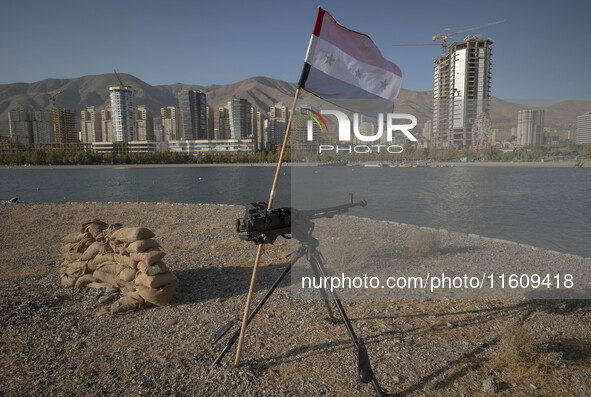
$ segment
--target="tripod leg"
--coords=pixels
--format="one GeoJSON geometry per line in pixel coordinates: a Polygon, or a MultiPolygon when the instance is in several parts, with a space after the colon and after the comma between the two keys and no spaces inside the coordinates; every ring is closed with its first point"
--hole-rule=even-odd
{"type": "MultiPolygon", "coordinates": [[[[320,288],[320,292],[323,300],[326,306],[327,310],[329,314],[329,318],[330,322],[335,323],[339,322],[338,321],[334,315],[332,309],[328,300],[328,296],[324,288],[320,288]]],[[[310,258],[309,262],[313,272],[316,279],[317,279],[321,278],[320,273],[315,261],[310,258]]]]}
{"type": "MultiPolygon", "coordinates": [[[[361,381],[365,383],[369,383],[371,382],[378,396],[388,396],[381,388],[372,370],[367,351],[363,340],[358,338],[339,298],[335,290],[330,290],[330,293],[337,308],[341,316],[349,334],[354,344],[358,350],[358,375],[361,381]]],[[[313,262],[321,273],[323,277],[329,277],[326,268],[324,267],[321,255],[318,251],[314,250],[310,256],[310,261],[313,262]]]]}
{"type": "MultiPolygon", "coordinates": [[[[305,251],[299,248],[293,255],[292,259],[281,274],[269,289],[265,295],[261,300],[255,307],[249,315],[247,319],[247,324],[249,324],[271,295],[285,277],[289,272],[291,270],[292,264],[304,255],[305,251]]],[[[240,330],[244,324],[241,324],[240,328],[237,330],[229,340],[220,353],[216,358],[209,368],[210,370],[217,365],[227,353],[235,342],[236,342],[240,334],[240,330]]]]}

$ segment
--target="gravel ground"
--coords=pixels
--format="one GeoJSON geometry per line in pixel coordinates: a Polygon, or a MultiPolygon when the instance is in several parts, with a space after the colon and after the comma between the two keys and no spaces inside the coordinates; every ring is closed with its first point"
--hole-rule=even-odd
{"type": "MultiPolygon", "coordinates": [[[[289,281],[283,282],[247,330],[241,366],[234,367],[234,347],[217,369],[207,370],[226,340],[210,346],[208,337],[223,324],[242,313],[247,294],[256,247],[235,237],[234,219],[243,215],[243,207],[205,205],[133,204],[80,204],[0,205],[0,395],[114,395],[297,396],[301,395],[372,396],[373,389],[357,380],[356,354],[343,324],[328,324],[323,302],[316,299],[293,299],[289,281]],[[128,315],[95,317],[103,305],[97,302],[104,292],[88,289],[78,290],[61,286],[57,274],[63,237],[89,218],[151,228],[167,254],[165,261],[180,280],[179,294],[170,306],[161,308],[149,307],[128,315]]],[[[358,335],[364,337],[372,364],[383,390],[400,395],[469,396],[493,393],[504,395],[562,395],[591,396],[591,303],[586,300],[556,301],[428,298],[414,299],[372,296],[361,299],[346,299],[343,303],[358,335]]],[[[355,253],[364,266],[374,264],[376,272],[384,271],[384,257],[397,257],[389,271],[404,267],[416,269],[454,264],[458,273],[493,262],[512,264],[585,267],[591,265],[589,260],[453,233],[439,233],[440,253],[435,257],[417,258],[406,253],[409,240],[422,230],[416,227],[345,217],[319,222],[315,236],[321,237],[328,261],[347,256],[348,237],[329,239],[329,228],[352,229],[358,237],[368,234],[391,237],[389,245],[374,239],[382,250],[371,261],[365,251],[355,253]]],[[[273,246],[267,247],[257,279],[255,303],[283,269],[292,246],[282,238],[273,246]]]]}

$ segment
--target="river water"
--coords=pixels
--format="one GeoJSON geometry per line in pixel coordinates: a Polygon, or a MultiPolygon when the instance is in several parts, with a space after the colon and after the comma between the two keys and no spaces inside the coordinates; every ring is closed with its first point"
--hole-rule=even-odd
{"type": "MultiPolygon", "coordinates": [[[[466,167],[441,168],[283,167],[274,207],[289,206],[292,201],[300,208],[316,208],[347,203],[350,192],[355,194],[355,200],[366,199],[368,207],[352,209],[350,214],[501,238],[584,256],[591,257],[591,169],[554,168],[466,167]]],[[[168,166],[164,167],[97,166],[93,167],[24,167],[0,168],[0,199],[5,200],[17,196],[21,201],[34,202],[163,202],[243,204],[255,201],[267,201],[275,168],[259,166],[187,167],[168,166]]]]}

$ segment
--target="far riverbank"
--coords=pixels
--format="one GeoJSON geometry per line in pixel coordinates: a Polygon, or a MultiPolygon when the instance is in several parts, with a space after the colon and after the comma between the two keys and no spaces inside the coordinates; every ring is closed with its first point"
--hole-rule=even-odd
{"type": "MultiPolygon", "coordinates": [[[[1,165],[0,169],[69,169],[88,169],[99,168],[106,169],[110,168],[115,169],[140,168],[201,168],[224,167],[276,167],[278,163],[210,163],[206,164],[106,164],[84,165],[1,165]]],[[[532,168],[574,168],[580,161],[570,160],[569,161],[543,162],[539,161],[535,162],[493,162],[489,161],[465,162],[433,162],[425,163],[431,166],[446,167],[499,167],[532,168]]],[[[301,166],[317,166],[324,163],[315,162],[305,163],[291,163],[287,162],[282,164],[282,167],[301,166]]],[[[591,160],[583,162],[581,168],[591,168],[591,160]]],[[[381,164],[384,162],[367,162],[366,164],[381,164]]],[[[416,164],[411,161],[406,164],[416,164]]],[[[347,166],[354,166],[350,162],[347,166]]]]}

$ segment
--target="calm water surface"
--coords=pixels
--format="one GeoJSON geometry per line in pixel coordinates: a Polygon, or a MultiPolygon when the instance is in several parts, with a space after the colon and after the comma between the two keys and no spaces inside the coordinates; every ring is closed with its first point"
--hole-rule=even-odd
{"type": "MultiPolygon", "coordinates": [[[[355,193],[356,199],[367,199],[367,208],[353,210],[351,214],[507,239],[570,253],[591,257],[591,169],[551,168],[495,168],[473,167],[435,168],[297,167],[283,167],[275,206],[289,206],[292,201],[297,208],[316,208],[347,203],[349,191],[355,193]]],[[[244,166],[228,167],[136,167],[115,166],[83,168],[0,168],[0,199],[5,200],[15,196],[26,202],[101,201],[127,201],[243,204],[254,201],[267,201],[275,169],[271,167],[244,166]]]]}

